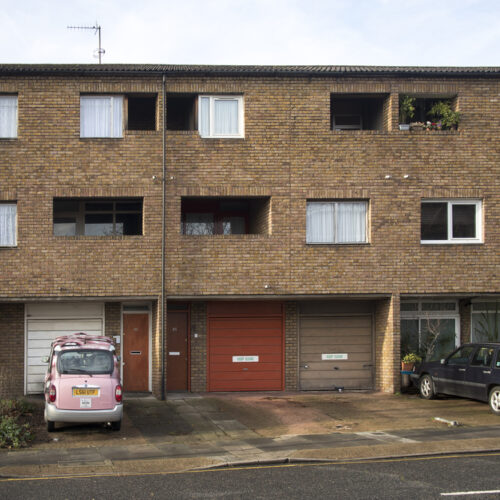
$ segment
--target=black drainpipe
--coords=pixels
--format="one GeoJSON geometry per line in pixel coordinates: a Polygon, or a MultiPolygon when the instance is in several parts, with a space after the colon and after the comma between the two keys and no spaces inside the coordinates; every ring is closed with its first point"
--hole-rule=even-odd
{"type": "Polygon", "coordinates": [[[166,76],[164,72],[162,80],[162,111],[163,115],[162,124],[163,129],[162,132],[162,192],[162,239],[161,262],[161,307],[160,309],[161,321],[161,400],[166,400],[165,379],[165,292],[165,261],[166,219],[165,215],[166,207],[166,76]]]}

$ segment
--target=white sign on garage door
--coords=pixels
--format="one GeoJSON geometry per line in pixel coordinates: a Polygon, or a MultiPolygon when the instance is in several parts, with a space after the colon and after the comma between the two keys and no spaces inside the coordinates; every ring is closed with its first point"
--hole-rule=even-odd
{"type": "Polygon", "coordinates": [[[26,383],[25,392],[29,394],[43,393],[43,383],[48,364],[42,363],[42,358],[49,355],[51,342],[58,336],[81,332],[87,333],[91,335],[104,335],[104,305],[100,303],[39,303],[26,305],[26,372],[25,379],[26,383]]]}

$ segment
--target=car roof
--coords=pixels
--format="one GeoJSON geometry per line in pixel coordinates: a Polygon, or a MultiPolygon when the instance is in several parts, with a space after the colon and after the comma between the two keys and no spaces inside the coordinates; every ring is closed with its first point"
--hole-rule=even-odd
{"type": "Polygon", "coordinates": [[[115,347],[113,339],[103,336],[98,336],[90,335],[83,332],[57,337],[52,343],[53,351],[58,351],[80,349],[96,349],[110,351],[114,351],[115,347]]]}

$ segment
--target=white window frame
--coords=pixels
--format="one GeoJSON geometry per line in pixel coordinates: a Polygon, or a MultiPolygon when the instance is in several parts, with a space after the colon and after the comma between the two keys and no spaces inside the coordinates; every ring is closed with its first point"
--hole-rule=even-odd
{"type": "Polygon", "coordinates": [[[458,306],[458,301],[451,299],[433,300],[424,298],[424,299],[407,300],[401,301],[401,304],[417,304],[417,310],[409,311],[400,310],[400,320],[418,320],[418,344],[420,348],[422,331],[421,322],[426,320],[447,319],[453,319],[455,322],[455,347],[460,346],[460,316],[458,306]],[[422,309],[422,303],[454,303],[455,307],[453,311],[449,310],[435,311],[426,311],[422,309]]]}
{"type": "Polygon", "coordinates": [[[476,199],[422,199],[420,204],[433,203],[447,203],[447,240],[421,240],[421,244],[472,244],[483,243],[483,219],[482,200],[476,199]],[[476,236],[471,238],[453,238],[453,223],[452,208],[454,204],[459,205],[473,205],[476,207],[475,214],[476,236]]]}
{"type": "MultiPolygon", "coordinates": [[[[0,111],[2,106],[1,101],[4,100],[15,100],[16,105],[15,106],[15,114],[14,119],[15,123],[8,127],[13,130],[12,134],[7,133],[4,135],[0,135],[0,139],[10,139],[18,137],[18,95],[12,95],[6,94],[8,95],[0,95],[0,111]]],[[[1,121],[1,115],[0,118],[1,121]]]]}
{"type": "Polygon", "coordinates": [[[5,244],[0,241],[0,248],[6,248],[17,247],[17,231],[18,227],[17,216],[17,203],[12,203],[8,202],[10,203],[0,203],[0,206],[13,206],[15,210],[15,218],[14,223],[15,227],[14,236],[14,241],[10,244],[5,244]]]}
{"type": "Polygon", "coordinates": [[[243,96],[233,95],[198,95],[198,111],[199,115],[198,124],[198,130],[202,138],[244,138],[244,103],[243,96]],[[230,101],[235,101],[238,105],[238,130],[236,134],[217,134],[214,132],[215,128],[214,119],[214,109],[216,101],[223,101],[221,100],[230,101]],[[203,121],[202,112],[203,114],[201,103],[202,98],[209,98],[209,129],[208,134],[204,134],[202,130],[202,119],[203,121]]]}
{"type": "Polygon", "coordinates": [[[306,244],[311,245],[364,245],[370,242],[368,236],[369,232],[369,204],[368,200],[360,200],[356,199],[350,200],[319,200],[307,200],[306,205],[306,244]],[[338,213],[337,206],[346,203],[363,203],[365,206],[365,233],[363,241],[337,241],[337,215],[338,213]],[[334,224],[333,233],[334,241],[309,241],[307,231],[307,206],[317,203],[323,204],[328,203],[334,205],[334,224]]]}
{"type": "Polygon", "coordinates": [[[123,138],[123,116],[124,118],[123,104],[124,100],[123,95],[89,95],[80,95],[80,138],[123,138]],[[110,126],[110,135],[84,135],[82,125],[83,119],[82,102],[87,99],[96,99],[109,100],[110,126]],[[115,107],[114,100],[119,100],[120,104],[119,104],[121,112],[118,118],[120,121],[120,126],[119,133],[115,134],[114,130],[115,128],[115,120],[116,118],[114,113],[115,107]]]}

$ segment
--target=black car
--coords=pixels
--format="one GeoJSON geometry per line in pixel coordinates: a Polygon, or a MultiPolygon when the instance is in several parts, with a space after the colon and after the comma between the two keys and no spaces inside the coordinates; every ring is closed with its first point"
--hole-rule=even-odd
{"type": "Polygon", "coordinates": [[[418,387],[422,397],[426,399],[432,399],[438,394],[454,395],[488,402],[492,411],[500,416],[500,343],[472,343],[462,345],[442,360],[424,360],[411,375],[412,380],[418,387]]]}

